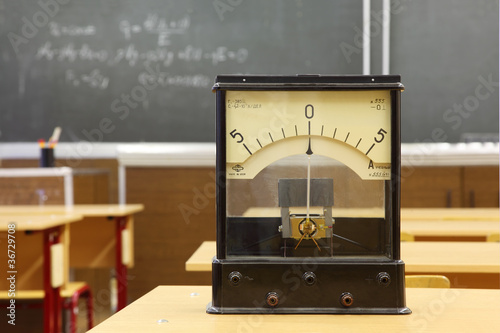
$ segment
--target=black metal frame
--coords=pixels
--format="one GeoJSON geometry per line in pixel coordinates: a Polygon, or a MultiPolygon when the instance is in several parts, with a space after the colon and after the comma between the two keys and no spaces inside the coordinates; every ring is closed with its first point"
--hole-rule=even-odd
{"type": "MultiPolygon", "coordinates": [[[[400,75],[344,76],[301,75],[295,76],[235,75],[219,75],[212,90],[216,93],[216,161],[217,251],[213,263],[213,300],[206,311],[210,313],[382,313],[401,314],[412,313],[405,305],[404,276],[404,264],[400,259],[400,95],[404,88],[400,81],[400,75]],[[360,262],[353,260],[330,262],[313,262],[319,269],[333,276],[334,283],[338,285],[339,269],[350,269],[353,275],[346,279],[354,279],[364,272],[380,267],[394,274],[392,286],[381,282],[380,273],[375,279],[380,287],[375,291],[369,291],[377,298],[387,298],[384,300],[366,300],[362,307],[333,306],[330,300],[313,305],[309,304],[308,296],[298,293],[280,295],[271,291],[267,295],[272,298],[287,297],[290,307],[269,306],[264,303],[260,305],[255,303],[255,293],[266,291],[266,286],[251,287],[247,289],[241,286],[236,286],[226,277],[241,268],[250,269],[256,276],[273,281],[274,285],[279,284],[279,277],[295,265],[304,263],[305,258],[267,261],[258,257],[254,260],[226,258],[226,142],[225,95],[227,90],[271,90],[280,91],[337,90],[391,90],[391,180],[386,182],[386,187],[391,186],[390,190],[386,192],[386,218],[391,218],[392,230],[388,230],[392,248],[388,250],[392,256],[391,260],[360,262]]],[[[339,292],[335,288],[345,287],[331,287],[332,292],[339,292]]],[[[346,286],[352,287],[348,282],[346,286]]]]}

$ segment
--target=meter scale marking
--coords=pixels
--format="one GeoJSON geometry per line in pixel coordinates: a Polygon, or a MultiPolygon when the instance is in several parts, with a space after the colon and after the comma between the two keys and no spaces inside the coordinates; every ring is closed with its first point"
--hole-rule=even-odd
{"type": "Polygon", "coordinates": [[[252,155],[252,153],[246,145],[247,144],[243,144],[243,145],[250,155],[252,155]]]}
{"type": "MultiPolygon", "coordinates": [[[[377,144],[373,142],[370,146],[362,145],[364,137],[360,137],[357,141],[350,140],[351,136],[351,131],[346,132],[344,140],[339,140],[336,136],[339,128],[337,126],[334,130],[333,135],[334,136],[330,137],[325,133],[325,125],[321,125],[321,129],[317,129],[319,133],[317,134],[312,133],[311,123],[308,122],[307,132],[302,134],[298,132],[298,125],[293,125],[296,131],[296,137],[304,136],[308,137],[308,141],[313,140],[315,136],[329,138],[340,141],[347,144],[353,148],[358,150],[365,155],[368,155],[377,144]]],[[[268,132],[269,139],[262,141],[262,138],[254,138],[257,145],[248,145],[244,143],[241,144],[249,154],[252,155],[261,149],[278,141],[290,139],[286,135],[285,127],[280,127],[277,133],[268,132]],[[280,131],[282,136],[279,136],[276,141],[274,138],[280,131]]]]}
{"type": "MultiPolygon", "coordinates": [[[[358,137],[356,142],[352,138],[348,144],[342,140],[332,138],[329,134],[320,137],[320,129],[312,129],[312,132],[318,131],[318,134],[307,135],[307,129],[302,126],[302,133],[299,133],[298,137],[294,136],[283,138],[281,136],[273,142],[269,139],[264,142],[262,138],[254,138],[253,145],[240,143],[241,150],[240,161],[234,160],[230,162],[229,168],[235,165],[234,163],[240,164],[245,168],[245,172],[228,176],[241,179],[251,179],[257,175],[263,168],[280,159],[289,156],[301,154],[312,156],[317,154],[337,160],[349,167],[364,179],[387,179],[385,174],[379,172],[375,173],[371,170],[375,166],[376,169],[387,168],[377,166],[378,163],[386,163],[381,161],[378,162],[370,157],[376,149],[377,143],[370,142],[370,136],[361,138],[353,131],[353,138],[358,137]],[[336,145],[328,148],[328,140],[336,145]],[[290,142],[291,146],[287,146],[286,142],[290,142]],[[354,150],[358,152],[357,158],[354,150]],[[314,152],[311,148],[315,146],[314,152]],[[244,151],[246,156],[242,156],[244,151]],[[351,153],[347,152],[351,149],[351,153]],[[303,147],[301,150],[299,146],[303,147]]],[[[273,132],[274,136],[279,133],[281,128],[278,128],[276,133],[273,132]]],[[[341,135],[344,136],[346,132],[341,130],[341,135]]],[[[295,125],[291,123],[290,128],[295,125]]]]}
{"type": "Polygon", "coordinates": [[[375,145],[375,144],[374,142],[365,154],[366,155],[370,154],[369,153],[375,145]]]}
{"type": "Polygon", "coordinates": [[[362,140],[362,139],[361,137],[355,147],[356,148],[358,148],[359,145],[362,140]]]}
{"type": "Polygon", "coordinates": [[[295,129],[297,137],[306,136],[308,142],[316,140],[315,137],[320,137],[327,138],[342,142],[357,150],[364,155],[367,156],[372,152],[374,147],[383,140],[382,131],[384,135],[388,132],[384,129],[380,129],[378,134],[375,138],[375,142],[370,142],[369,137],[359,136],[359,133],[350,131],[343,130],[342,128],[334,127],[333,136],[329,136],[328,131],[328,125],[325,129],[325,125],[321,125],[321,130],[319,127],[313,128],[312,127],[311,121],[308,121],[306,127],[302,126],[301,133],[299,133],[300,124],[291,124],[287,127],[278,127],[275,132],[269,131],[268,132],[269,139],[258,138],[254,137],[253,139],[256,144],[240,143],[245,149],[248,154],[247,157],[252,156],[261,149],[278,142],[284,140],[286,141],[292,138],[287,136],[285,132],[295,129]],[[344,140],[337,138],[337,131],[340,136],[345,136],[344,140]],[[357,141],[351,137],[351,133],[353,133],[354,137],[358,137],[357,141]]]}

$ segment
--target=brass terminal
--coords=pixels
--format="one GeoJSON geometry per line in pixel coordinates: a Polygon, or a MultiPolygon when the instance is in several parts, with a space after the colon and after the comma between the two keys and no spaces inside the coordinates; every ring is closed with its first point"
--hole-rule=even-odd
{"type": "Polygon", "coordinates": [[[275,292],[269,292],[266,296],[266,301],[269,306],[274,307],[278,305],[279,301],[278,294],[275,292]]]}
{"type": "Polygon", "coordinates": [[[350,307],[353,303],[353,297],[351,293],[347,292],[346,292],[342,294],[340,300],[341,305],[342,305],[345,307],[350,307]]]}

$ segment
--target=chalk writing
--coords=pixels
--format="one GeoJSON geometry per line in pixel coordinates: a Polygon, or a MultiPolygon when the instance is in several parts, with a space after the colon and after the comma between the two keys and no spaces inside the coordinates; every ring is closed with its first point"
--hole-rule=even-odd
{"type": "Polygon", "coordinates": [[[127,20],[122,20],[119,25],[119,30],[124,34],[125,39],[130,40],[134,34],[138,34],[142,32],[145,32],[158,35],[157,44],[159,46],[166,46],[171,45],[170,36],[174,34],[180,35],[186,32],[190,25],[190,18],[187,16],[177,20],[168,21],[164,18],[160,18],[157,14],[149,14],[142,24],[132,24],[127,20]]]}
{"type": "Polygon", "coordinates": [[[59,24],[55,22],[50,22],[49,24],[50,34],[55,37],[68,36],[74,36],[72,37],[81,36],[91,36],[96,34],[96,27],[92,25],[84,26],[74,26],[76,25],[64,26],[59,24]]]}
{"type": "Polygon", "coordinates": [[[74,43],[70,43],[59,48],[53,48],[51,42],[47,42],[40,47],[35,55],[36,59],[41,59],[63,61],[74,62],[77,60],[98,61],[103,62],[107,60],[109,56],[107,50],[94,50],[87,44],[83,44],[79,47],[75,47],[74,43]]]}
{"type": "Polygon", "coordinates": [[[203,55],[206,58],[211,59],[213,64],[216,65],[219,63],[224,62],[230,60],[234,60],[239,63],[245,62],[248,56],[248,49],[241,48],[235,51],[228,50],[226,47],[218,47],[214,52],[203,55]]]}
{"type": "Polygon", "coordinates": [[[196,75],[172,75],[168,73],[164,72],[141,72],[138,77],[139,83],[146,86],[147,85],[157,84],[162,87],[173,86],[203,88],[211,87],[212,81],[208,76],[195,74],[196,75]]]}
{"type": "Polygon", "coordinates": [[[158,48],[141,52],[136,48],[134,44],[130,44],[125,47],[117,49],[115,55],[110,59],[109,64],[112,65],[117,64],[123,61],[127,63],[132,67],[136,65],[138,61],[142,61],[144,64],[155,63],[162,63],[166,67],[171,65],[175,57],[175,53],[165,48],[158,48]]]}
{"type": "Polygon", "coordinates": [[[84,25],[63,24],[52,21],[48,24],[50,35],[57,38],[43,42],[36,51],[35,59],[41,61],[67,63],[69,68],[64,71],[65,81],[71,87],[85,87],[101,90],[107,89],[112,82],[111,77],[107,74],[108,68],[117,66],[135,68],[145,68],[156,67],[156,71],[141,71],[137,77],[140,84],[149,86],[153,85],[163,87],[173,86],[199,88],[209,88],[212,84],[212,79],[205,75],[180,73],[176,66],[175,74],[163,69],[171,68],[182,63],[201,63],[205,66],[216,66],[222,63],[231,62],[240,64],[247,61],[250,52],[245,48],[231,49],[225,46],[201,47],[195,45],[174,43],[173,36],[180,36],[187,33],[191,24],[190,16],[184,16],[178,19],[167,19],[156,14],[148,14],[143,21],[134,22],[128,19],[121,20],[118,24],[118,29],[124,38],[117,44],[96,47],[88,37],[94,38],[104,32],[99,31],[95,25],[84,25]],[[83,43],[74,38],[65,43],[61,37],[87,37],[83,43]],[[156,38],[152,42],[148,37],[149,46],[142,41],[143,37],[151,34],[156,38]],[[89,68],[82,68],[74,63],[88,63],[89,68]]]}
{"type": "Polygon", "coordinates": [[[74,70],[68,69],[65,73],[65,81],[75,86],[86,85],[92,88],[104,90],[108,87],[109,82],[109,78],[100,73],[99,69],[94,69],[89,73],[79,74],[81,75],[76,74],[74,70]]]}
{"type": "Polygon", "coordinates": [[[76,46],[73,42],[59,47],[53,47],[52,42],[46,42],[38,50],[36,54],[36,59],[43,60],[64,62],[87,61],[96,61],[110,65],[118,64],[123,62],[133,67],[140,63],[144,65],[152,63],[160,63],[167,67],[171,65],[176,60],[187,62],[200,62],[206,60],[210,61],[214,65],[224,62],[233,61],[239,63],[243,63],[247,60],[248,54],[248,50],[244,48],[235,50],[231,50],[225,47],[217,47],[212,50],[205,50],[188,44],[183,50],[176,52],[170,50],[166,48],[159,48],[143,51],[139,51],[134,44],[130,44],[123,48],[119,48],[111,53],[103,49],[96,50],[87,44],[76,46]]]}

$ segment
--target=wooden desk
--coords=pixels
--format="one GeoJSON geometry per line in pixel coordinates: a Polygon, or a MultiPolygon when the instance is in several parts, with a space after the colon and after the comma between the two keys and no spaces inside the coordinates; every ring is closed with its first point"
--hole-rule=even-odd
{"type": "Polygon", "coordinates": [[[472,242],[403,242],[401,245],[401,257],[405,263],[407,273],[490,273],[500,274],[500,243],[472,242]]]}
{"type": "Polygon", "coordinates": [[[407,289],[407,306],[414,312],[409,315],[262,315],[212,315],[205,312],[207,304],[211,301],[211,286],[159,286],[88,332],[93,333],[118,332],[264,332],[328,332],[332,331],[359,332],[422,332],[426,331],[441,332],[451,331],[466,332],[493,332],[500,330],[500,290],[450,289],[407,289]]]}
{"type": "MultiPolygon", "coordinates": [[[[413,220],[446,221],[446,220],[457,221],[463,220],[476,221],[495,221],[500,223],[500,208],[401,208],[401,221],[413,220]]],[[[382,217],[384,213],[383,208],[339,208],[333,207],[332,216],[349,217],[382,217]]],[[[252,207],[244,212],[243,216],[264,217],[269,216],[280,217],[280,207],[252,207]]]]}
{"type": "Polygon", "coordinates": [[[118,294],[117,309],[119,310],[126,306],[127,290],[127,267],[133,267],[134,263],[133,234],[133,214],[140,212],[145,208],[140,204],[128,204],[126,205],[75,205],[70,207],[62,205],[30,206],[0,206],[0,216],[8,214],[15,215],[24,213],[41,215],[54,214],[78,214],[83,216],[82,223],[77,223],[71,226],[70,239],[70,250],[69,257],[71,267],[82,268],[115,267],[118,286],[118,294]]]}
{"type": "Polygon", "coordinates": [[[424,237],[428,239],[435,238],[448,238],[453,239],[472,238],[476,238],[479,240],[485,240],[485,238],[491,234],[500,232],[500,222],[491,220],[420,220],[406,219],[401,221],[401,231],[408,233],[417,237],[424,237]]]}
{"type": "MultiPolygon", "coordinates": [[[[2,250],[0,254],[0,259],[5,265],[7,275],[15,277],[15,293],[32,290],[44,290],[44,332],[60,332],[62,327],[61,312],[60,287],[68,282],[69,272],[68,261],[69,245],[67,224],[82,220],[82,215],[72,214],[62,214],[60,215],[0,215],[0,246],[2,250]],[[62,264],[60,276],[55,283],[51,282],[55,277],[53,273],[51,250],[52,245],[62,243],[62,264]],[[9,246],[9,240],[14,240],[13,247],[9,246]],[[14,254],[13,259],[8,254],[14,254]],[[14,252],[9,252],[10,248],[14,252]]],[[[13,290],[9,280],[0,279],[0,290],[13,290]]],[[[10,303],[11,298],[9,294],[6,298],[10,303]]]]}
{"type": "MultiPolygon", "coordinates": [[[[472,286],[478,288],[500,288],[500,244],[483,242],[402,242],[401,247],[401,256],[405,264],[405,270],[407,274],[443,274],[449,277],[453,287],[472,286]],[[484,284],[477,276],[488,279],[488,284],[484,284]]],[[[213,258],[216,252],[216,241],[205,241],[186,262],[186,271],[211,271],[213,258]]]]}
{"type": "Polygon", "coordinates": [[[212,271],[212,260],[216,253],[216,241],[204,241],[201,245],[186,262],[185,267],[186,271],[212,271]]]}
{"type": "MultiPolygon", "coordinates": [[[[445,239],[454,240],[485,240],[487,236],[500,231],[500,213],[499,208],[401,208],[401,231],[406,232],[420,238],[427,240],[441,240],[445,239]]],[[[355,216],[362,217],[382,217],[384,213],[383,209],[367,208],[356,209],[342,208],[334,208],[333,212],[334,216],[351,217],[355,216]]],[[[271,216],[276,217],[280,217],[280,209],[275,207],[251,207],[243,215],[248,217],[252,216],[257,217],[271,216]]],[[[319,211],[315,211],[313,207],[313,212],[318,213],[322,213],[319,211]]]]}
{"type": "Polygon", "coordinates": [[[401,221],[410,220],[430,220],[434,221],[453,220],[457,221],[461,220],[478,221],[493,221],[500,222],[500,208],[401,208],[401,221]]]}
{"type": "MultiPolygon", "coordinates": [[[[403,242],[401,245],[401,257],[405,261],[407,273],[416,273],[429,272],[436,273],[440,272],[481,273],[500,273],[500,244],[496,243],[460,242],[403,242]]],[[[216,255],[216,241],[205,241],[186,262],[186,271],[211,271],[212,258],[216,255]]]]}

